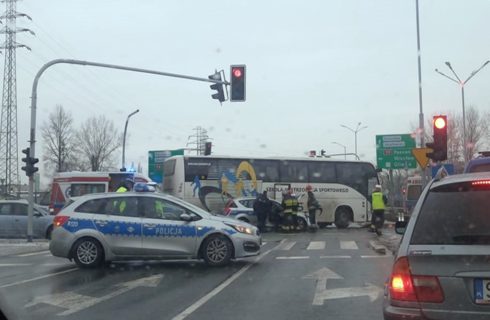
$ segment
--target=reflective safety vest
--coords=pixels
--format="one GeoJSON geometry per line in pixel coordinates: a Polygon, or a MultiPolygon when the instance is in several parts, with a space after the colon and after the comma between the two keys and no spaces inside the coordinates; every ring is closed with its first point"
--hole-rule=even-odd
{"type": "Polygon", "coordinates": [[[297,214],[299,204],[297,199],[294,197],[290,197],[283,200],[284,206],[284,213],[287,214],[297,214]]]}
{"type": "Polygon", "coordinates": [[[126,187],[122,186],[120,187],[115,191],[119,193],[122,192],[127,192],[128,190],[126,187]]]}
{"type": "Polygon", "coordinates": [[[164,208],[163,203],[157,200],[155,202],[155,211],[157,215],[161,218],[163,218],[164,208]]]}
{"type": "Polygon", "coordinates": [[[372,195],[372,209],[375,210],[383,210],[385,209],[385,205],[383,199],[383,193],[381,192],[373,192],[372,195]]]}

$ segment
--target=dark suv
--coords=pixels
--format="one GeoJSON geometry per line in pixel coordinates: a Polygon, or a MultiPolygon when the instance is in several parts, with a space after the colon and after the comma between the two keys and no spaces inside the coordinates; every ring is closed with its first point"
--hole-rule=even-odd
{"type": "Polygon", "coordinates": [[[395,226],[397,233],[404,233],[385,292],[384,307],[384,319],[490,319],[490,172],[449,176],[434,179],[424,190],[414,209],[409,223],[399,222],[395,226]]]}

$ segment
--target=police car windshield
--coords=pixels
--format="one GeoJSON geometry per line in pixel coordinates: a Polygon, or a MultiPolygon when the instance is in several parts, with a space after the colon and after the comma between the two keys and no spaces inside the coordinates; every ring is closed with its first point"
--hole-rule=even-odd
{"type": "Polygon", "coordinates": [[[175,202],[180,204],[190,209],[197,214],[204,216],[215,215],[215,214],[208,212],[199,207],[188,202],[182,201],[181,199],[171,196],[167,196],[170,198],[175,202]]]}

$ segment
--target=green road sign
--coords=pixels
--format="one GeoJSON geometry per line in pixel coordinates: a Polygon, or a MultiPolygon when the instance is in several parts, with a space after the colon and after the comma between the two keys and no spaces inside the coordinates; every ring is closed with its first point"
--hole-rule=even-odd
{"type": "Polygon", "coordinates": [[[165,160],[169,157],[177,155],[184,155],[184,149],[179,149],[175,150],[154,150],[148,152],[148,175],[151,180],[158,183],[163,183],[163,164],[165,160]]]}
{"type": "Polygon", "coordinates": [[[410,134],[400,134],[398,135],[376,135],[376,144],[377,164],[378,168],[387,169],[411,169],[417,167],[417,163],[415,158],[412,153],[412,149],[416,147],[415,140],[410,134]]]}

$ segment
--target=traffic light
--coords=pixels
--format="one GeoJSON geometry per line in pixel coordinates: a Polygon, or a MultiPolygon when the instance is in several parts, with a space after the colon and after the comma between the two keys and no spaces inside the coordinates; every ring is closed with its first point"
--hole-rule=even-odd
{"type": "Polygon", "coordinates": [[[21,160],[27,164],[21,168],[22,170],[26,172],[27,177],[32,177],[39,169],[33,165],[39,162],[39,159],[30,157],[30,148],[26,148],[21,151],[27,156],[23,158],[21,160]]]}
{"type": "Polygon", "coordinates": [[[428,157],[434,161],[443,161],[447,159],[447,116],[443,115],[433,116],[433,143],[426,143],[426,147],[431,148],[433,151],[427,154],[428,157]]]}
{"type": "Polygon", "coordinates": [[[230,77],[231,81],[231,90],[230,101],[242,101],[242,102],[246,100],[246,65],[231,65],[231,73],[230,77]]]}
{"type": "MultiPolygon", "coordinates": [[[[219,83],[215,83],[209,86],[212,90],[216,90],[216,93],[212,94],[211,97],[220,101],[220,103],[226,100],[225,98],[223,84],[219,83]]],[[[216,71],[213,75],[209,75],[208,78],[211,80],[215,80],[222,81],[221,73],[216,71]]]]}
{"type": "Polygon", "coordinates": [[[210,142],[206,142],[205,144],[205,148],[204,155],[206,156],[211,155],[212,147],[212,143],[210,142]]]}

